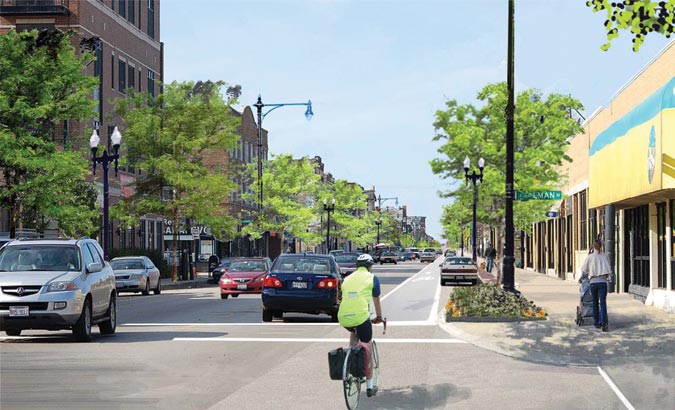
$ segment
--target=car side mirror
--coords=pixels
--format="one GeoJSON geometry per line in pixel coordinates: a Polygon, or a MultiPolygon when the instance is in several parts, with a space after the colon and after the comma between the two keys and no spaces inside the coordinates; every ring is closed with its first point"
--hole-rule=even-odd
{"type": "Polygon", "coordinates": [[[441,263],[437,266],[442,267],[443,265],[443,263],[441,263]]]}
{"type": "Polygon", "coordinates": [[[102,271],[103,267],[102,263],[94,262],[93,263],[89,263],[87,266],[87,272],[90,273],[94,273],[102,271]]]}

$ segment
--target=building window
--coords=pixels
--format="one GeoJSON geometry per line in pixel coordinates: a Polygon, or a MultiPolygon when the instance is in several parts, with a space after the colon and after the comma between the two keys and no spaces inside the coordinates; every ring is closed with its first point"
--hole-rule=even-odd
{"type": "Polygon", "coordinates": [[[670,210],[669,208],[670,214],[670,225],[671,247],[671,255],[670,259],[671,269],[671,285],[670,289],[675,291],[675,200],[670,200],[670,210]]]}
{"type": "Polygon", "coordinates": [[[141,92],[142,76],[142,71],[139,67],[138,76],[138,92],[141,92]]]}
{"type": "Polygon", "coordinates": [[[135,24],[135,0],[128,0],[128,14],[127,18],[128,20],[131,24],[135,24]]]}
{"type": "Polygon", "coordinates": [[[111,87],[114,91],[115,87],[115,57],[113,54],[111,57],[111,87]]]}
{"type": "Polygon", "coordinates": [[[580,231],[580,249],[584,250],[588,249],[587,208],[586,199],[586,192],[585,190],[579,193],[579,209],[580,231]]]}
{"type": "Polygon", "coordinates": [[[128,88],[130,88],[134,89],[135,87],[135,67],[134,67],[130,65],[128,67],[128,85],[127,83],[128,88]]]}
{"type": "Polygon", "coordinates": [[[126,17],[126,0],[119,0],[119,13],[122,17],[126,17]]]}
{"type": "Polygon", "coordinates": [[[667,267],[666,254],[667,250],[666,231],[666,203],[656,203],[657,215],[657,259],[656,263],[657,267],[657,287],[659,288],[666,289],[667,285],[667,267]]]}
{"type": "Polygon", "coordinates": [[[119,71],[118,75],[119,79],[119,85],[118,90],[122,93],[124,93],[126,89],[126,64],[125,62],[120,60],[119,63],[119,71]]]}
{"type": "Polygon", "coordinates": [[[148,26],[147,33],[150,37],[154,39],[154,0],[148,0],[148,26]]]}
{"type": "Polygon", "coordinates": [[[148,93],[153,97],[155,96],[154,87],[154,74],[155,73],[148,69],[147,78],[148,93]]]}

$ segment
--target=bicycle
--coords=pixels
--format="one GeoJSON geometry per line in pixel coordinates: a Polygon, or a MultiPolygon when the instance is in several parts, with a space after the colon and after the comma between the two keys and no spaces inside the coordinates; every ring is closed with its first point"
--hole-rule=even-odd
{"type": "MultiPolygon", "coordinates": [[[[344,395],[346,403],[348,409],[353,410],[357,409],[360,401],[361,385],[366,382],[366,376],[361,377],[355,376],[351,371],[355,367],[356,357],[354,353],[359,345],[358,339],[352,334],[349,347],[346,351],[343,367],[343,374],[342,378],[344,395]]],[[[371,355],[372,353],[373,367],[372,374],[373,388],[377,388],[379,380],[379,357],[376,343],[374,339],[371,342],[372,346],[371,355]]],[[[386,318],[382,318],[383,328],[383,335],[386,334],[386,318]]]]}

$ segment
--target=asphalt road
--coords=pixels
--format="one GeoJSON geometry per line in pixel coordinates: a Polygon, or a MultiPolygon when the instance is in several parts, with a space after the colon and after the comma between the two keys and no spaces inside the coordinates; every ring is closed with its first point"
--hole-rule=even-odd
{"type": "MultiPolygon", "coordinates": [[[[96,334],[93,343],[73,343],[69,332],[30,331],[17,338],[0,337],[0,410],[36,409],[345,409],[340,382],[328,378],[327,351],[347,344],[347,333],[327,316],[292,314],[271,323],[262,323],[260,298],[256,294],[221,300],[217,288],[166,291],[159,295],[120,296],[117,335],[107,337],[96,334]]],[[[512,359],[457,340],[436,325],[436,316],[449,289],[438,287],[438,268],[433,265],[407,262],[396,265],[375,266],[375,271],[382,281],[384,312],[391,324],[385,336],[377,326],[375,332],[381,359],[380,393],[375,398],[362,398],[361,409],[619,409],[626,408],[596,368],[545,366],[512,359]]]]}

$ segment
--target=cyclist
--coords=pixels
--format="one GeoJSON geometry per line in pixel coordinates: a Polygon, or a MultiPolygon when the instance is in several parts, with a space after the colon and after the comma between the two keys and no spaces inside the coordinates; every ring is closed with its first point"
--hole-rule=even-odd
{"type": "Polygon", "coordinates": [[[372,398],[377,392],[377,386],[373,386],[372,375],[372,323],[379,323],[383,321],[379,296],[381,292],[379,278],[370,272],[375,260],[368,254],[363,254],[358,257],[356,262],[357,268],[353,273],[346,277],[341,286],[342,298],[338,313],[338,322],[351,333],[350,338],[351,345],[356,344],[356,338],[364,345],[366,354],[365,359],[366,364],[367,396],[372,398]],[[376,317],[371,324],[369,305],[371,299],[375,307],[376,317]]]}

